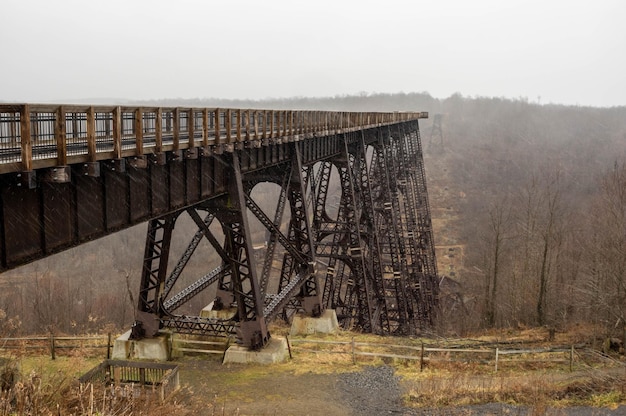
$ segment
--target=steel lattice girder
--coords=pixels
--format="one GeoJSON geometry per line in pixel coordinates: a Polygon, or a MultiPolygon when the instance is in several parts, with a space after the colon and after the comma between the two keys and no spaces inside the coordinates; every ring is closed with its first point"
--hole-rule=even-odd
{"type": "Polygon", "coordinates": [[[255,169],[241,170],[237,152],[216,156],[216,162],[226,166],[223,174],[231,178],[224,194],[151,222],[148,231],[139,309],[160,317],[161,325],[189,333],[231,333],[236,327],[240,342],[251,347],[261,347],[268,340],[267,322],[280,314],[287,318],[300,309],[314,315],[326,307],[335,308],[343,326],[384,334],[415,334],[433,323],[437,308],[437,286],[432,233],[417,122],[392,129],[388,127],[336,135],[324,139],[324,153],[314,139],[295,142],[283,147],[288,153],[271,166],[255,169]],[[174,310],[216,282],[219,294],[228,296],[238,308],[237,316],[230,321],[172,315],[174,310]],[[222,265],[167,299],[179,275],[204,235],[222,258],[222,265]],[[166,262],[173,225],[178,215],[186,210],[199,227],[171,274],[166,278],[166,262]],[[251,253],[251,241],[245,212],[251,212],[269,232],[268,248],[260,277],[257,276],[255,260],[251,253]],[[257,183],[270,181],[281,185],[275,215],[265,215],[251,196],[251,190],[257,183]],[[338,170],[341,196],[337,214],[333,219],[326,210],[333,166],[338,170]],[[268,294],[269,271],[279,244],[284,250],[277,291],[268,294]],[[327,262],[324,285],[320,287],[314,268],[317,257],[327,262]],[[219,243],[208,226],[215,217],[222,225],[226,241],[219,243]],[[287,203],[291,213],[287,235],[282,234],[280,228],[287,203]],[[195,210],[207,211],[203,219],[195,210]]]}

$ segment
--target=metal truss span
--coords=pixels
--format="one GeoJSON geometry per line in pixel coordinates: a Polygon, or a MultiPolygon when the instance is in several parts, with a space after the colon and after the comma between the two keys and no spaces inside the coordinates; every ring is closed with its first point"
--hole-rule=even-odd
{"type": "Polygon", "coordinates": [[[271,336],[267,325],[276,318],[289,320],[296,312],[318,317],[325,309],[334,309],[343,328],[380,334],[418,335],[436,323],[438,306],[438,284],[433,237],[418,122],[426,113],[349,113],[254,110],[0,105],[0,262],[3,270],[148,220],[135,324],[131,334],[136,337],[152,336],[165,328],[181,333],[236,337],[239,343],[253,349],[263,348],[271,336]],[[196,299],[205,300],[213,307],[201,314],[182,314],[196,299]],[[174,229],[182,222],[195,229],[181,237],[174,229]]]}
{"type": "Polygon", "coordinates": [[[220,162],[231,181],[226,193],[203,202],[151,221],[147,233],[139,311],[140,317],[153,316],[159,320],[153,331],[165,326],[178,332],[227,336],[236,334],[241,344],[260,349],[271,336],[266,325],[275,318],[287,319],[299,312],[315,316],[327,308],[334,309],[343,328],[380,334],[417,335],[433,326],[437,318],[438,290],[431,223],[417,121],[365,131],[332,134],[315,140],[287,144],[286,157],[267,166],[244,170],[238,152],[221,156],[220,162]],[[202,239],[206,239],[221,259],[221,264],[178,292],[172,290],[185,265],[202,239]],[[185,214],[191,217],[198,229],[171,272],[164,271],[169,253],[171,230],[177,218],[185,214]],[[211,287],[215,290],[214,309],[231,308],[232,316],[227,319],[175,315],[174,311],[190,299],[211,287]],[[258,184],[274,183],[274,193],[268,197],[276,202],[272,211],[265,211],[253,190],[258,184]],[[249,222],[253,217],[265,230],[265,242],[257,255],[253,254],[253,240],[249,222]],[[212,230],[218,222],[222,231],[219,236],[212,230]]]}

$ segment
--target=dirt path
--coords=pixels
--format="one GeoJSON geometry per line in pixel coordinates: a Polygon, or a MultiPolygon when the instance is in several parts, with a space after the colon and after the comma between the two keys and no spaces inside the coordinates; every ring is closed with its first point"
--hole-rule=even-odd
{"type": "Polygon", "coordinates": [[[318,415],[336,416],[353,414],[350,408],[343,400],[337,386],[340,377],[336,374],[323,374],[307,373],[297,374],[287,366],[265,367],[253,365],[224,365],[214,360],[190,360],[180,362],[181,383],[184,387],[177,399],[187,404],[193,415],[318,415]]]}

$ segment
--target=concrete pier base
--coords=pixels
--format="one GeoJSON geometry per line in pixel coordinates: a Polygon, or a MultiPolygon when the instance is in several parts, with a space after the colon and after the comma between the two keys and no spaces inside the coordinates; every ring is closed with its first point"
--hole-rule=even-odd
{"type": "Polygon", "coordinates": [[[320,317],[316,317],[302,316],[298,315],[294,316],[290,330],[290,335],[305,335],[317,333],[332,333],[337,331],[339,327],[335,310],[327,309],[322,314],[320,317]]]}
{"type": "Polygon", "coordinates": [[[288,348],[286,339],[282,338],[279,339],[271,338],[270,339],[266,346],[261,351],[252,351],[245,347],[235,345],[229,347],[225,354],[223,363],[250,363],[269,364],[281,362],[286,360],[288,356],[288,348]]]}
{"type": "Polygon", "coordinates": [[[167,361],[170,357],[171,352],[170,349],[169,334],[161,334],[153,338],[147,338],[139,340],[130,340],[131,331],[129,330],[115,340],[111,358],[120,360],[139,359],[145,359],[163,361],[167,361]]]}
{"type": "Polygon", "coordinates": [[[217,310],[212,309],[214,303],[212,303],[207,306],[200,311],[200,317],[226,320],[227,319],[233,319],[237,312],[237,308],[228,308],[217,310]]]}

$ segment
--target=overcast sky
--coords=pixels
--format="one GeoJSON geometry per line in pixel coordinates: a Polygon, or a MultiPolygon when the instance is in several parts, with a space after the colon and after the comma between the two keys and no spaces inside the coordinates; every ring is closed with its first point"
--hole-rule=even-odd
{"type": "Polygon", "coordinates": [[[181,98],[253,98],[305,96],[329,96],[367,92],[427,92],[442,99],[457,92],[467,96],[525,97],[533,102],[601,106],[626,105],[626,0],[375,0],[238,0],[222,1],[194,0],[0,0],[0,100],[25,102],[62,101],[90,98],[133,99],[181,98]]]}

